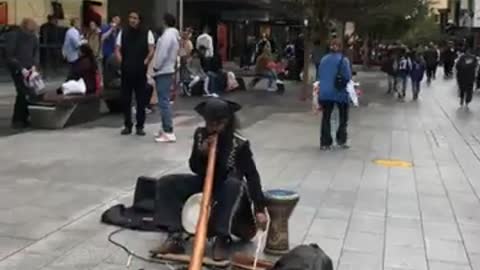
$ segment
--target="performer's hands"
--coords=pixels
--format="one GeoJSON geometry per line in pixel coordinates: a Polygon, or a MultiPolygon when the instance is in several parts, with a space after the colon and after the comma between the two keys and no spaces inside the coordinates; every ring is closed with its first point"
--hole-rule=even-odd
{"type": "Polygon", "coordinates": [[[210,136],[206,138],[208,139],[203,140],[201,144],[200,145],[199,149],[202,154],[206,156],[208,155],[210,146],[213,142],[214,138],[213,136],[210,136]]]}
{"type": "Polygon", "coordinates": [[[266,214],[262,212],[258,212],[256,215],[256,223],[259,230],[265,231],[267,228],[268,218],[266,214]]]}

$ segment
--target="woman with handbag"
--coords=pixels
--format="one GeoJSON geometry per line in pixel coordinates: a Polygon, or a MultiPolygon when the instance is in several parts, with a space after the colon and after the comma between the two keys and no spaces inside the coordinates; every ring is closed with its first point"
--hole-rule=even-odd
{"type": "Polygon", "coordinates": [[[321,60],[317,80],[321,87],[318,97],[319,104],[321,105],[323,112],[321,128],[321,150],[330,150],[333,143],[331,132],[331,116],[335,106],[338,108],[340,121],[336,136],[336,143],[342,148],[348,148],[347,141],[347,131],[349,111],[349,94],[347,90],[347,84],[352,78],[352,74],[350,62],[344,55],[341,50],[342,46],[341,41],[335,39],[330,42],[330,52],[321,60]]]}

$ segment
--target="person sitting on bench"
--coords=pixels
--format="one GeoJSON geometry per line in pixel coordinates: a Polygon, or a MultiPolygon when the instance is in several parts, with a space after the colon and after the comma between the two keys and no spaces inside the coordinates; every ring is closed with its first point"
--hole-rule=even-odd
{"type": "Polygon", "coordinates": [[[271,54],[271,50],[269,47],[265,47],[262,54],[257,58],[256,67],[256,75],[250,84],[250,88],[253,88],[257,84],[264,78],[268,79],[268,86],[267,91],[272,92],[278,91],[280,87],[274,88],[274,82],[278,87],[278,84],[282,84],[282,82],[278,80],[277,74],[275,70],[275,62],[274,62],[271,54]]]}
{"type": "Polygon", "coordinates": [[[95,94],[98,89],[99,85],[97,85],[97,72],[98,68],[96,58],[92,50],[89,45],[85,44],[80,46],[79,51],[79,59],[74,62],[69,73],[67,77],[67,81],[72,80],[76,80],[83,79],[86,85],[86,95],[95,94]]]}
{"type": "Polygon", "coordinates": [[[212,208],[210,216],[209,237],[215,237],[215,242],[213,248],[213,260],[218,261],[226,261],[231,241],[230,235],[234,235],[249,242],[256,234],[258,228],[264,229],[267,222],[265,200],[262,190],[260,177],[255,164],[249,142],[237,133],[237,123],[235,113],[242,108],[238,104],[218,98],[210,98],[200,104],[194,109],[206,120],[206,127],[199,128],[195,131],[192,151],[189,162],[193,174],[173,175],[167,175],[158,180],[156,189],[155,212],[155,222],[157,227],[168,230],[169,237],[160,247],[151,251],[152,255],[161,254],[180,254],[185,252],[185,241],[184,230],[182,226],[182,210],[185,203],[192,195],[202,192],[205,177],[207,169],[209,146],[213,134],[218,134],[217,154],[212,201],[212,208]]]}

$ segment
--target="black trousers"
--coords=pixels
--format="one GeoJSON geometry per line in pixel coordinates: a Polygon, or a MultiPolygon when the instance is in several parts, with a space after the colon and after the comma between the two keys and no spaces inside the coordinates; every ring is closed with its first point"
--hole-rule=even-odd
{"type": "Polygon", "coordinates": [[[19,72],[17,72],[11,68],[10,72],[16,89],[16,97],[12,119],[12,123],[19,124],[24,124],[28,123],[29,113],[28,109],[27,92],[28,90],[23,79],[23,75],[19,72]]]}
{"type": "Polygon", "coordinates": [[[136,129],[143,129],[145,121],[145,110],[147,103],[148,95],[146,87],[147,82],[146,77],[146,72],[139,72],[136,74],[128,74],[122,73],[122,95],[124,115],[124,123],[125,127],[130,128],[133,126],[131,113],[132,115],[132,96],[135,92],[136,104],[136,129]]]}
{"type": "Polygon", "coordinates": [[[432,79],[435,79],[436,67],[435,65],[429,65],[428,67],[427,65],[426,71],[427,79],[429,83],[432,79]]]}
{"type": "Polygon", "coordinates": [[[446,76],[451,76],[453,71],[454,61],[445,61],[444,64],[444,71],[446,76]]]}
{"type": "Polygon", "coordinates": [[[348,137],[347,131],[349,114],[349,103],[342,103],[331,101],[321,101],[320,104],[322,107],[323,112],[321,126],[321,146],[330,146],[334,143],[331,134],[331,115],[336,105],[339,111],[339,118],[340,123],[336,135],[336,140],[338,145],[342,145],[346,144],[348,137]]]}
{"type": "Polygon", "coordinates": [[[472,101],[473,95],[474,83],[473,81],[470,83],[460,83],[459,86],[459,95],[462,102],[466,102],[468,104],[472,101]]]}
{"type": "MultiPolygon", "coordinates": [[[[248,196],[247,187],[245,183],[235,178],[230,178],[215,186],[212,202],[213,202],[209,223],[209,237],[235,235],[245,240],[249,240],[254,236],[256,231],[254,215],[251,208],[252,204],[248,196]]],[[[158,181],[156,190],[155,211],[155,222],[158,227],[165,229],[171,233],[182,232],[183,230],[181,215],[183,207],[188,198],[192,195],[203,192],[203,179],[199,176],[191,174],[186,174],[182,175],[170,175],[163,177],[158,181]]]]}

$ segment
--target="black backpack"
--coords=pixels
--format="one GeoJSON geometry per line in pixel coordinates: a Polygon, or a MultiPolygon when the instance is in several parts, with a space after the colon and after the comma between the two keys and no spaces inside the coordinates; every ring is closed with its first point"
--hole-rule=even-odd
{"type": "Polygon", "coordinates": [[[328,255],[320,248],[315,244],[308,245],[302,245],[297,247],[281,258],[274,266],[271,270],[333,270],[333,265],[332,261],[328,255]]]}

